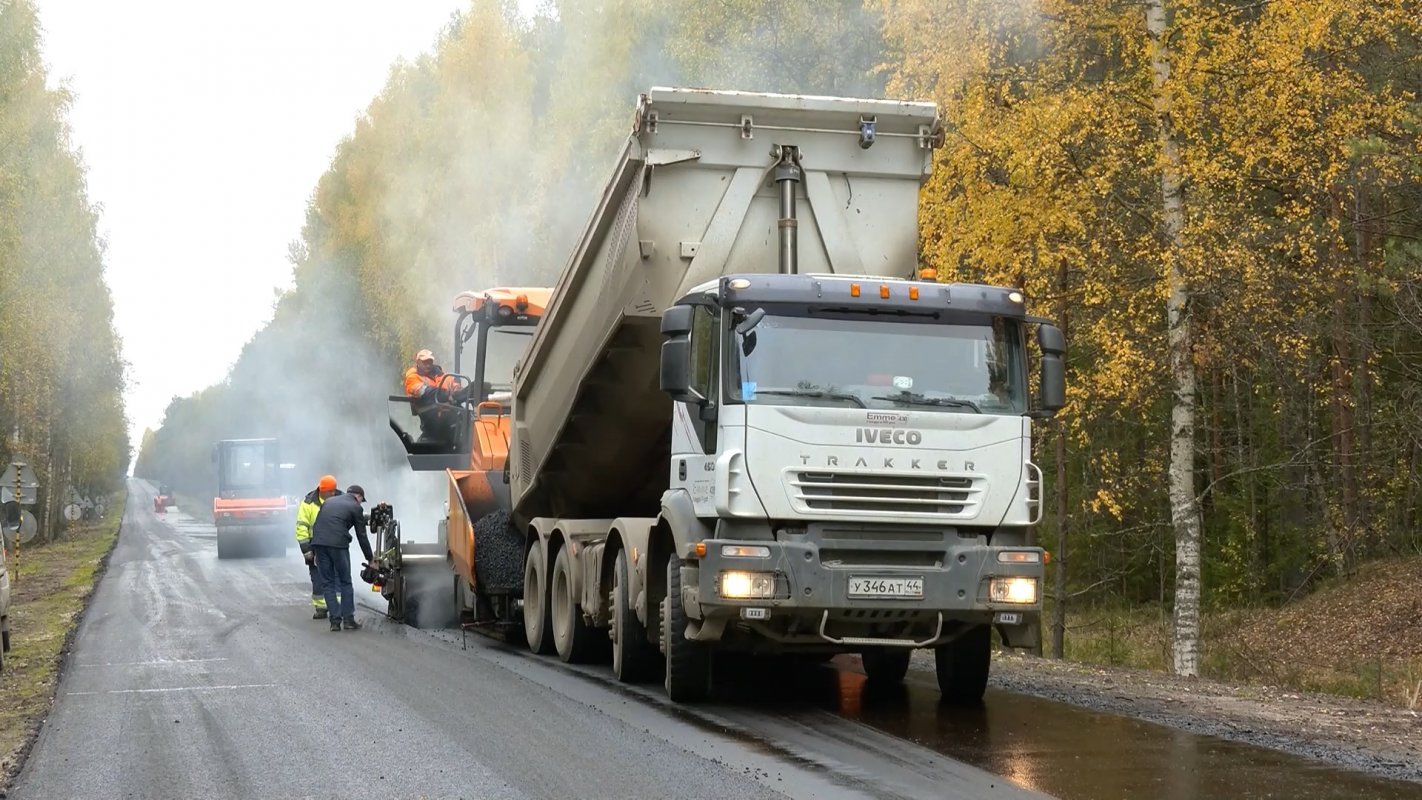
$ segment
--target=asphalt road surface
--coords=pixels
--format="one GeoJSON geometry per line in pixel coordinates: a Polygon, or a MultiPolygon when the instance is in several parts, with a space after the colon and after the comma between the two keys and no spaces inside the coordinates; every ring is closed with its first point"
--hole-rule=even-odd
{"type": "Polygon", "coordinates": [[[435,635],[390,624],[370,607],[360,609],[363,631],[331,633],[325,621],[311,620],[307,574],[293,545],[285,557],[217,561],[212,527],[181,512],[155,517],[149,487],[134,481],[118,546],[78,634],[51,713],[10,797],[15,799],[254,797],[689,798],[861,797],[994,798],[1036,797],[998,776],[827,710],[789,716],[746,708],[677,708],[649,691],[633,690],[479,636],[435,635]]]}

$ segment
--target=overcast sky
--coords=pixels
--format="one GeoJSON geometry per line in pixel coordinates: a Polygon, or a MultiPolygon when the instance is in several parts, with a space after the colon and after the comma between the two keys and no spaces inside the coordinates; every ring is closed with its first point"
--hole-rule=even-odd
{"type": "Polygon", "coordinates": [[[90,200],[101,206],[100,232],[107,244],[107,275],[131,382],[126,403],[136,449],[143,428],[158,426],[169,401],[221,380],[249,338],[270,318],[276,290],[292,283],[287,244],[299,237],[307,201],[341,138],[352,131],[355,118],[383,87],[392,62],[430,50],[439,32],[468,0],[253,0],[238,3],[66,0],[37,0],[51,86],[64,81],[76,96],[68,118],[87,169],[90,200]]]}

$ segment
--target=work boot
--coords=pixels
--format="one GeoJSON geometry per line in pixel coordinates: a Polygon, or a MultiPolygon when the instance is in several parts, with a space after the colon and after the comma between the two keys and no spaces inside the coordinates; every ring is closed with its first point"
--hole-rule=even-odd
{"type": "Polygon", "coordinates": [[[313,619],[324,619],[328,617],[328,613],[327,609],[316,609],[313,614],[313,619]]]}
{"type": "Polygon", "coordinates": [[[344,619],[342,625],[347,630],[358,630],[362,628],[362,624],[352,619],[344,619]]]}
{"type": "Polygon", "coordinates": [[[330,631],[337,632],[341,630],[341,626],[339,618],[330,618],[330,631]]]}

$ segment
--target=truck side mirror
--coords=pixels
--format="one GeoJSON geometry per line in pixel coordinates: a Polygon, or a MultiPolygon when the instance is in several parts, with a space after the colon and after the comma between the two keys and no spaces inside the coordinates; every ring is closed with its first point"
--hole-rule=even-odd
{"type": "Polygon", "coordinates": [[[693,329],[694,307],[686,305],[673,305],[665,310],[661,319],[660,330],[663,335],[669,337],[689,334],[693,329]]]}
{"type": "Polygon", "coordinates": [[[1053,325],[1043,324],[1038,327],[1037,338],[1042,354],[1040,366],[1040,409],[1050,415],[1064,407],[1066,403],[1065,392],[1065,368],[1064,357],[1066,350],[1064,335],[1060,329],[1053,325]]]}
{"type": "Polygon", "coordinates": [[[660,373],[660,388],[669,394],[675,402],[700,403],[703,399],[692,387],[691,363],[692,345],[690,336],[694,313],[693,306],[677,305],[667,309],[662,316],[660,331],[667,339],[662,343],[660,373]]]}

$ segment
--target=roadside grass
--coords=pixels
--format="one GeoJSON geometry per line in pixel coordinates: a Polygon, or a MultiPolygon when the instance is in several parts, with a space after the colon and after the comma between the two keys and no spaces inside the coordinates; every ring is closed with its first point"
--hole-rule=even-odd
{"type": "MultiPolygon", "coordinates": [[[[1416,642],[1414,614],[1386,599],[1392,596],[1385,587],[1396,584],[1407,585],[1406,574],[1396,574],[1412,567],[1389,564],[1362,572],[1355,581],[1331,581],[1306,598],[1282,608],[1264,607],[1235,608],[1203,614],[1201,677],[1224,682],[1376,700],[1394,706],[1422,710],[1422,649],[1416,642]],[[1339,603],[1369,606],[1368,598],[1378,598],[1376,617],[1367,608],[1340,610],[1339,603]]],[[[1172,621],[1169,608],[1156,605],[1134,606],[1099,604],[1068,609],[1065,643],[1065,660],[1091,665],[1171,672],[1173,660],[1172,621]]],[[[1044,654],[1050,651],[1052,610],[1049,601],[1043,615],[1044,654]]]]}
{"type": "Polygon", "coordinates": [[[0,674],[0,787],[6,786],[15,774],[36,729],[51,707],[61,661],[102,565],[115,544],[125,508],[125,495],[119,492],[109,504],[109,514],[101,521],[73,526],[54,542],[22,548],[19,569],[12,573],[11,652],[6,655],[4,672],[0,674]]]}

